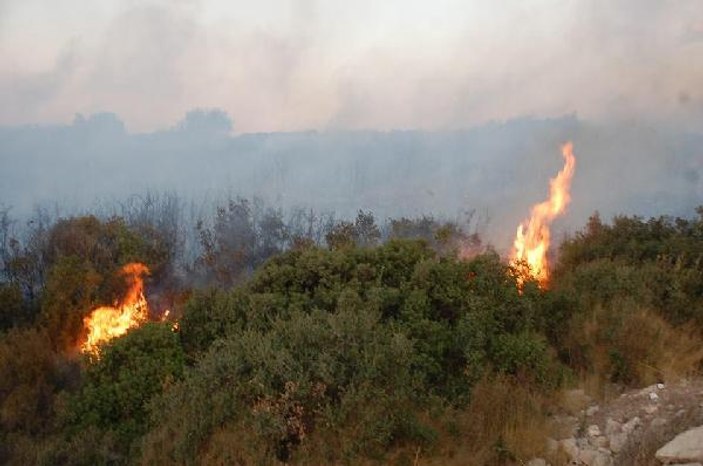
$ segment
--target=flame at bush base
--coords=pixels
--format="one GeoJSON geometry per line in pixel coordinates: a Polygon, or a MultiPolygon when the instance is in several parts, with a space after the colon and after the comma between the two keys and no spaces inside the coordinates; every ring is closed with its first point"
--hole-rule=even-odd
{"type": "Polygon", "coordinates": [[[144,295],[143,275],[149,274],[149,269],[142,263],[128,263],[119,272],[129,280],[129,287],[125,296],[119,305],[115,307],[109,306],[102,306],[95,309],[84,319],[84,326],[87,330],[87,339],[81,346],[81,352],[96,352],[99,345],[124,334],[130,329],[139,326],[149,319],[148,304],[144,295]]]}
{"type": "MultiPolygon", "coordinates": [[[[549,199],[533,206],[530,217],[518,226],[510,263],[518,268],[525,264],[529,267],[528,275],[537,280],[541,287],[547,287],[549,279],[549,268],[547,253],[550,243],[550,223],[565,210],[570,201],[570,195],[569,191],[575,168],[575,158],[573,154],[573,145],[570,141],[561,147],[565,165],[555,178],[550,179],[550,194],[549,199]]],[[[518,284],[522,285],[524,278],[518,275],[518,284]]]]}

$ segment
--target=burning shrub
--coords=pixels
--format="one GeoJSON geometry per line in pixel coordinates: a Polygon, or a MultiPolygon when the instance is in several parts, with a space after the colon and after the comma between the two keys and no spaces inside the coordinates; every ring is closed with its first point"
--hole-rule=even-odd
{"type": "Polygon", "coordinates": [[[83,336],[83,319],[90,310],[98,305],[109,304],[120,301],[130,286],[124,275],[117,272],[122,266],[137,259],[148,262],[152,258],[159,267],[160,248],[158,244],[148,242],[130,229],[119,218],[104,222],[92,217],[79,217],[60,221],[50,231],[47,253],[46,285],[42,297],[42,322],[47,328],[54,344],[59,349],[75,348],[83,336]]]}
{"type": "Polygon", "coordinates": [[[169,324],[149,323],[101,347],[100,359],[88,363],[85,369],[85,380],[79,392],[72,398],[66,420],[69,434],[75,434],[88,427],[95,427],[105,434],[115,435],[119,449],[111,454],[126,455],[133,441],[148,429],[147,406],[151,397],[162,391],[164,386],[174,382],[180,378],[183,370],[184,359],[177,334],[173,333],[169,324]]]}

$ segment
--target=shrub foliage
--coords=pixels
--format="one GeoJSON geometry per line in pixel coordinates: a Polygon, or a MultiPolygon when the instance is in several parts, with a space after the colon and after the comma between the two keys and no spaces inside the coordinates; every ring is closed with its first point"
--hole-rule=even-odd
{"type": "Polygon", "coordinates": [[[594,214],[585,229],[562,243],[551,289],[544,290],[528,279],[518,288],[517,272],[489,248],[482,248],[479,238],[428,218],[391,221],[387,236],[370,213],[360,212],[353,223],[342,221],[309,235],[287,228],[279,213],[239,200],[218,211],[212,224],[199,226],[201,250],[190,267],[176,264],[177,228],[141,220],[134,224],[119,218],[76,217],[36,226],[25,243],[3,241],[0,258],[0,462],[19,464],[339,464],[381,463],[412,464],[420,455],[447,464],[519,464],[537,451],[551,394],[581,376],[596,375],[603,383],[636,386],[688,375],[700,369],[703,358],[703,209],[697,219],[617,217],[609,225],[594,214]],[[102,346],[98,358],[76,354],[84,317],[95,305],[109,303],[125,291],[117,270],[129,261],[144,261],[154,272],[147,284],[168,283],[176,302],[177,330],[169,323],[150,323],[102,346]]]}

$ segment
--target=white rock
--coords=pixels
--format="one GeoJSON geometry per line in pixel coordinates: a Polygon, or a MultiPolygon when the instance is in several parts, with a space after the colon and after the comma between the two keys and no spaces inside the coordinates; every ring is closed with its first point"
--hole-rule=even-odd
{"type": "Polygon", "coordinates": [[[655,385],[651,385],[640,390],[638,394],[638,395],[643,396],[647,396],[651,393],[657,390],[657,386],[655,385]]]}
{"type": "Polygon", "coordinates": [[[605,433],[608,437],[609,436],[613,434],[621,432],[622,428],[622,424],[616,421],[611,418],[606,419],[605,433]]]}
{"type": "Polygon", "coordinates": [[[671,441],[658,450],[655,455],[658,460],[665,464],[672,463],[677,463],[703,461],[703,426],[699,426],[678,435],[671,441]]]}
{"type": "Polygon", "coordinates": [[[658,418],[653,419],[651,423],[651,427],[655,428],[663,426],[667,424],[667,420],[666,419],[661,417],[656,417],[658,418]]]}
{"type": "Polygon", "coordinates": [[[630,433],[632,432],[641,425],[641,421],[639,417],[636,416],[625,423],[622,427],[623,432],[630,433]]]}
{"type": "Polygon", "coordinates": [[[615,433],[609,436],[609,446],[612,452],[617,454],[622,450],[627,442],[628,436],[624,431],[619,433],[615,433]]]}
{"type": "Polygon", "coordinates": [[[542,458],[535,458],[526,463],[526,466],[548,466],[547,461],[542,458]]]}
{"type": "Polygon", "coordinates": [[[657,401],[659,400],[659,396],[656,394],[658,393],[650,392],[649,395],[650,400],[653,401],[657,401]]]}
{"type": "Polygon", "coordinates": [[[590,407],[585,411],[586,416],[590,417],[596,414],[599,410],[600,409],[599,406],[595,405],[590,407]]]}
{"type": "Polygon", "coordinates": [[[576,440],[574,438],[565,439],[560,441],[560,445],[562,449],[567,455],[570,459],[574,461],[578,460],[579,456],[579,449],[576,444],[576,440]]]}
{"type": "Polygon", "coordinates": [[[644,407],[644,411],[648,414],[651,415],[657,411],[658,410],[658,406],[654,405],[649,405],[644,407]]]}
{"type": "Polygon", "coordinates": [[[659,390],[663,390],[665,387],[666,386],[662,383],[658,383],[657,386],[657,387],[659,390]]]}
{"type": "Polygon", "coordinates": [[[607,438],[604,436],[598,436],[591,439],[591,444],[596,447],[600,448],[604,448],[608,446],[609,442],[607,438]]]}
{"type": "Polygon", "coordinates": [[[600,450],[582,450],[579,455],[579,461],[588,466],[613,466],[613,461],[612,457],[608,452],[600,450]]]}
{"type": "Polygon", "coordinates": [[[595,425],[590,425],[587,429],[587,433],[589,437],[597,437],[601,435],[601,432],[599,426],[594,424],[595,425]]]}

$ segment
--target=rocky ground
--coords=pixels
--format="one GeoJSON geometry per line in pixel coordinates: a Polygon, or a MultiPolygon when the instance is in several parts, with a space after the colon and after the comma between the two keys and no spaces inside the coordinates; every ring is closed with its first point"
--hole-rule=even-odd
{"type": "Polygon", "coordinates": [[[608,402],[597,403],[582,390],[572,390],[565,395],[565,406],[580,407],[554,416],[556,438],[548,439],[548,453],[545,458],[536,458],[526,464],[530,466],[562,465],[613,466],[658,466],[664,464],[694,465],[703,466],[703,379],[681,381],[670,385],[658,384],[639,390],[626,392],[608,402]]]}

